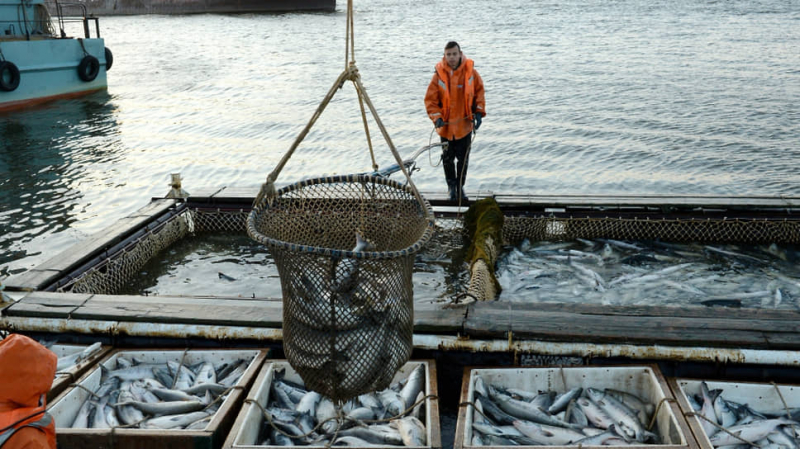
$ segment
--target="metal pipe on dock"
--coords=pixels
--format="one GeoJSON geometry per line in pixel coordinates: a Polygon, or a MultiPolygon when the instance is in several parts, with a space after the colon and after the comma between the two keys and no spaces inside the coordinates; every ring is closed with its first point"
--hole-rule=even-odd
{"type": "MultiPolygon", "coordinates": [[[[511,333],[508,339],[476,339],[453,336],[425,334],[413,334],[414,349],[479,352],[503,352],[552,356],[599,357],[622,357],[637,360],[693,361],[698,362],[752,364],[800,367],[800,351],[733,348],[650,345],[606,344],[579,342],[557,342],[533,340],[514,340],[511,333]]],[[[112,338],[120,336],[160,338],[198,338],[216,341],[255,340],[274,343],[282,341],[282,329],[236,326],[133,322],[15,317],[3,317],[0,321],[0,330],[12,332],[21,329],[27,332],[58,333],[70,333],[96,335],[100,334],[112,338]]]]}

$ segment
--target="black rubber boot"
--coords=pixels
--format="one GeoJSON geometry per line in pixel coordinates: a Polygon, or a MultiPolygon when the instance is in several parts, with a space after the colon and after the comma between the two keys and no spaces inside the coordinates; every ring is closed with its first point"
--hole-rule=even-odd
{"type": "Polygon", "coordinates": [[[469,199],[465,193],[464,194],[463,186],[461,186],[458,190],[458,192],[462,202],[468,202],[469,200],[469,199]]]}
{"type": "Polygon", "coordinates": [[[455,180],[451,180],[447,179],[448,188],[449,200],[453,202],[457,201],[458,199],[458,192],[457,183],[455,180]]]}

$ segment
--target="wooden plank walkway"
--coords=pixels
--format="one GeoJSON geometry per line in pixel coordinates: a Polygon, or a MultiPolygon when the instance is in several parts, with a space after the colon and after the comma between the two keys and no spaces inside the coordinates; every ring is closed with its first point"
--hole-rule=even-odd
{"type": "MultiPolygon", "coordinates": [[[[800,213],[800,197],[783,195],[761,196],[682,195],[660,195],[656,194],[638,195],[540,195],[498,193],[490,191],[465,191],[472,201],[460,205],[467,206],[476,200],[489,197],[494,198],[503,210],[521,209],[542,211],[552,209],[576,210],[594,208],[606,211],[651,208],[656,211],[662,210],[693,209],[720,210],[746,210],[769,209],[785,214],[800,213]]],[[[243,204],[250,205],[259,192],[259,187],[249,187],[224,186],[216,188],[204,188],[192,190],[188,202],[194,203],[218,205],[233,204],[243,204]]],[[[457,205],[449,201],[448,197],[444,192],[420,192],[433,206],[452,207],[457,205]]]]}
{"type": "MultiPolygon", "coordinates": [[[[629,307],[588,304],[523,304],[503,301],[477,304],[455,309],[444,309],[438,304],[415,304],[415,333],[479,339],[506,339],[510,331],[516,339],[537,341],[766,349],[800,350],[800,311],[693,307],[644,306],[629,307]]],[[[177,325],[231,326],[240,328],[281,329],[282,307],[279,299],[265,300],[234,298],[154,297],[57,293],[43,291],[55,281],[118,246],[177,207],[182,207],[178,201],[156,198],[140,210],[36,267],[6,281],[8,290],[32,292],[18,302],[7,306],[0,317],[0,325],[7,330],[25,330],[13,327],[16,319],[48,319],[74,323],[93,322],[147,323],[177,325]]],[[[680,211],[689,214],[740,212],[745,216],[768,216],[774,219],[800,220],[800,197],[751,197],[628,195],[613,196],[585,195],[501,195],[490,192],[468,192],[472,199],[493,196],[504,210],[524,214],[569,214],[574,212],[623,213],[634,210],[658,213],[680,211]]],[[[259,188],[223,187],[195,190],[185,205],[207,208],[248,209],[259,188]]],[[[458,210],[441,193],[423,193],[441,216],[458,210]]]]}
{"type": "MultiPolygon", "coordinates": [[[[526,304],[504,302],[475,303],[465,307],[446,309],[438,304],[421,303],[415,305],[415,333],[456,336],[478,339],[506,339],[510,331],[516,340],[532,340],[558,342],[711,347],[751,349],[800,350],[800,311],[693,307],[643,306],[626,307],[585,304],[526,304]]],[[[153,323],[158,324],[228,326],[252,328],[280,329],[282,322],[282,305],[280,300],[209,298],[155,296],[95,295],[43,292],[34,292],[3,310],[3,318],[10,323],[16,318],[46,318],[62,320],[153,323]]]]}
{"type": "Polygon", "coordinates": [[[67,274],[92,258],[109,250],[114,246],[122,242],[134,233],[142,229],[176,205],[176,200],[168,199],[155,199],[132,214],[117,221],[111,226],[74,245],[61,253],[45,261],[32,269],[10,278],[5,283],[6,287],[11,290],[31,291],[41,289],[67,274]]]}

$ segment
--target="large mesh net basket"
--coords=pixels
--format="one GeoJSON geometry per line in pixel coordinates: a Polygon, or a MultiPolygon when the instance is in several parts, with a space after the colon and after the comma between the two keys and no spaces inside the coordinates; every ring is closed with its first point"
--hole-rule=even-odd
{"type": "Polygon", "coordinates": [[[308,387],[335,400],[346,400],[358,395],[388,387],[396,371],[409,360],[413,344],[413,292],[412,275],[414,255],[433,235],[434,223],[430,204],[409,187],[388,179],[363,175],[349,175],[306,180],[282,188],[272,197],[258,200],[248,218],[247,229],[252,238],[267,245],[279,270],[283,299],[283,338],[286,357],[308,387]],[[369,243],[357,245],[357,238],[369,243]]]}

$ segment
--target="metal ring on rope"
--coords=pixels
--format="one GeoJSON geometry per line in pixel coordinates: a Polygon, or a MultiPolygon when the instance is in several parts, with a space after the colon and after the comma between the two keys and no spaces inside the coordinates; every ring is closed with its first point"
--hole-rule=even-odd
{"type": "MultiPolygon", "coordinates": [[[[319,255],[363,259],[390,259],[417,253],[433,235],[435,228],[433,218],[429,219],[425,231],[415,243],[404,249],[391,251],[371,251],[355,252],[348,250],[336,249],[286,242],[266,236],[258,230],[255,222],[256,216],[267,211],[269,204],[265,201],[255,207],[252,213],[248,215],[247,222],[248,233],[256,240],[272,247],[298,252],[314,253],[319,255]]],[[[276,192],[276,198],[288,193],[299,190],[308,186],[337,183],[373,183],[389,186],[413,195],[415,191],[410,187],[390,179],[365,175],[339,175],[305,180],[282,188],[276,192]]],[[[425,199],[420,211],[422,215],[426,215],[431,206],[425,199]]]]}

